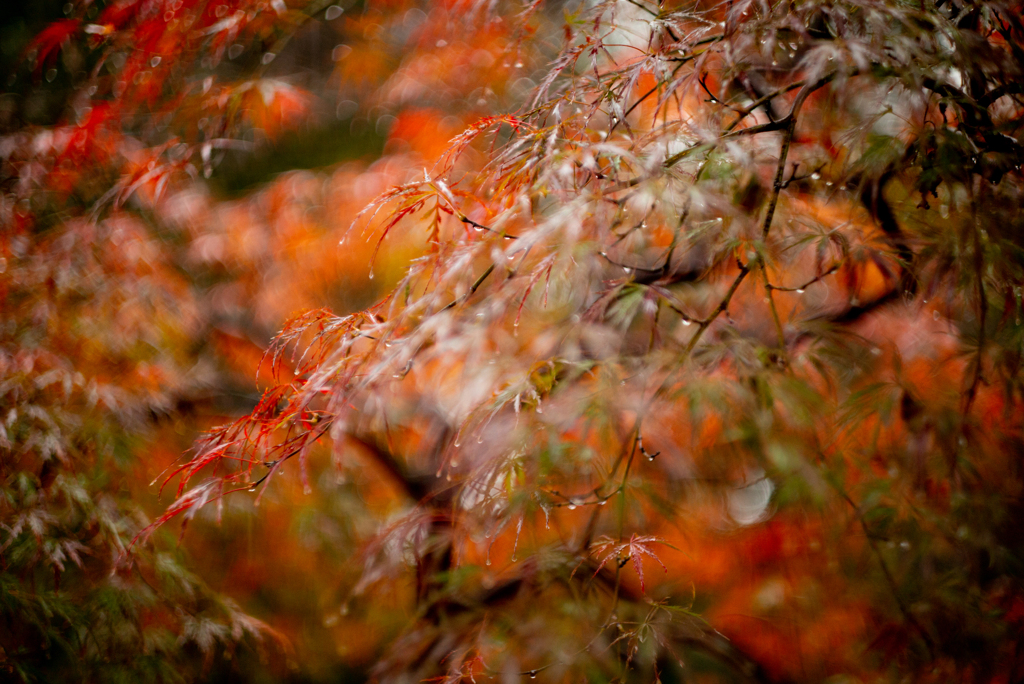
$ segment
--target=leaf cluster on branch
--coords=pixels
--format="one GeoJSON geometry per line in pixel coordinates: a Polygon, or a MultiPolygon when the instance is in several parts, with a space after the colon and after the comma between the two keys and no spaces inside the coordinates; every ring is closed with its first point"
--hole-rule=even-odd
{"type": "MultiPolygon", "coordinates": [[[[504,69],[520,74],[501,101],[523,103],[483,117],[450,140],[432,165],[412,169],[355,216],[338,249],[355,253],[370,239],[369,274],[387,282],[385,296],[366,308],[342,314],[318,308],[291,319],[266,352],[271,384],[250,414],[207,433],[168,478],[176,500],[134,538],[133,551],[171,520],[188,520],[226,496],[262,498],[290,468],[309,490],[314,459],[327,449],[337,470],[357,482],[344,495],[381,511],[379,528],[362,535],[361,571],[344,605],[358,617],[398,602],[411,617],[383,644],[373,677],[394,682],[530,677],[553,681],[825,681],[1014,681],[1022,677],[1022,536],[1014,523],[1021,512],[1022,193],[1024,34],[1020,4],[998,1],[591,2],[546,5],[451,3],[447,30],[507,31],[504,69]],[[378,250],[418,241],[419,253],[400,275],[377,266],[378,250]]],[[[11,134],[5,159],[5,251],[73,249],[63,216],[53,238],[17,241],[18,231],[46,235],[42,209],[73,196],[93,218],[164,191],[161,179],[208,176],[220,145],[235,146],[248,125],[271,131],[305,100],[297,91],[260,82],[223,83],[205,74],[247,34],[260,55],[291,11],[276,4],[198,5],[193,20],[153,33],[154,49],[179,49],[190,58],[130,59],[111,69],[127,40],[142,41],[155,4],[113,4],[50,28],[34,43],[37,76],[82,32],[90,37],[94,104],[66,126],[11,134]],[[110,169],[106,180],[80,172],[83,159],[110,169]]],[[[4,301],[24,302],[10,329],[43,325],[57,308],[35,287],[30,257],[17,254],[18,278],[4,301]]],[[[390,98],[438,96],[413,78],[431,71],[411,59],[389,79],[390,98]]],[[[50,463],[60,452],[26,436],[1,445],[50,463]]],[[[25,379],[70,402],[84,380],[60,393],[27,368],[25,379]]],[[[74,561],[81,549],[73,543],[54,547],[52,563],[74,561]]],[[[83,373],[80,355],[61,348],[58,363],[83,373]]],[[[443,51],[448,42],[424,31],[419,49],[443,51]]],[[[12,369],[28,332],[8,343],[12,369]]],[[[6,536],[29,543],[29,519],[6,536]]],[[[376,58],[360,62],[366,75],[384,68],[376,58]]]]}

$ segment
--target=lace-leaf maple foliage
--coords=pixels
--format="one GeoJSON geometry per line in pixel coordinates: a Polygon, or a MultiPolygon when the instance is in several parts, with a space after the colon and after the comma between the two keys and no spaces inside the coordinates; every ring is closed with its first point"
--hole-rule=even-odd
{"type": "Polygon", "coordinates": [[[167,418],[202,394],[209,380],[197,363],[196,342],[204,331],[203,312],[181,263],[182,237],[153,228],[155,202],[170,188],[208,175],[224,149],[251,145],[253,127],[275,136],[301,112],[307,96],[289,84],[260,78],[268,50],[281,44],[309,15],[283,2],[122,1],[66,3],[63,18],[45,28],[19,52],[2,101],[0,234],[0,670],[5,681],[193,681],[216,654],[281,636],[205,585],[166,543],[140,550],[124,563],[131,540],[148,522],[140,502],[130,499],[139,457],[167,418]],[[227,51],[255,58],[256,69],[221,69],[227,51]]]}
{"type": "Polygon", "coordinates": [[[289,322],[269,352],[279,379],[249,416],[207,434],[177,473],[177,497],[157,526],[234,492],[265,490],[291,462],[302,479],[315,444],[328,441],[339,469],[365,468],[392,484],[401,512],[368,541],[350,604],[370,611],[376,590],[405,597],[414,616],[381,657],[375,675],[387,682],[525,675],[552,680],[684,680],[692,668],[726,679],[819,681],[840,673],[863,679],[1005,681],[1021,676],[1021,537],[1013,522],[1021,513],[1021,87],[1024,65],[1020,6],[1010,2],[593,3],[567,13],[563,32],[535,30],[549,15],[527,11],[521,49],[529,58],[531,41],[562,39],[550,64],[534,75],[532,102],[520,111],[482,120],[457,138],[435,166],[379,197],[355,222],[346,240],[389,239],[390,230],[420,231],[425,249],[382,301],[349,315],[313,310],[289,322]]]}

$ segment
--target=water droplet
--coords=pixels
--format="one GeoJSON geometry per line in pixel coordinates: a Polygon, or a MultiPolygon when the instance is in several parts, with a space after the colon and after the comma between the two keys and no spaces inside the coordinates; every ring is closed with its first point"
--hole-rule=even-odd
{"type": "Polygon", "coordinates": [[[940,314],[938,310],[936,309],[937,310],[933,310],[932,314],[933,320],[938,321],[940,317],[940,314]]]}
{"type": "Polygon", "coordinates": [[[811,174],[810,178],[813,180],[819,180],[821,177],[820,173],[816,172],[815,172],[811,174]]]}
{"type": "Polygon", "coordinates": [[[570,503],[568,506],[569,511],[576,510],[577,507],[576,504],[570,503]]]}
{"type": "Polygon", "coordinates": [[[692,323],[693,322],[689,319],[684,318],[683,320],[682,318],[682,324],[685,326],[690,326],[692,323]]]}
{"type": "Polygon", "coordinates": [[[521,62],[516,62],[515,65],[516,68],[522,68],[523,66],[523,62],[519,61],[521,62]]]}
{"type": "Polygon", "coordinates": [[[328,21],[332,21],[340,16],[343,12],[343,8],[337,5],[332,5],[326,9],[325,18],[328,21]]]}
{"type": "Polygon", "coordinates": [[[531,670],[528,674],[531,679],[536,679],[538,672],[535,670],[531,670]]]}
{"type": "Polygon", "coordinates": [[[797,288],[796,291],[799,294],[801,294],[805,293],[805,289],[803,288],[797,288]]]}
{"type": "Polygon", "coordinates": [[[482,444],[484,440],[483,435],[479,435],[477,441],[478,444],[482,444]]]}
{"type": "Polygon", "coordinates": [[[265,53],[261,59],[262,64],[267,66],[271,62],[276,58],[276,54],[271,52],[267,52],[269,53],[265,53]]]}
{"type": "Polygon", "coordinates": [[[598,502],[598,505],[603,506],[607,504],[607,499],[605,499],[598,502]]]}
{"type": "Polygon", "coordinates": [[[153,56],[150,61],[150,66],[153,68],[157,67],[161,62],[161,57],[159,56],[153,56]]]}
{"type": "Polygon", "coordinates": [[[374,279],[374,272],[371,270],[368,275],[368,277],[371,281],[372,280],[374,279]]]}
{"type": "Polygon", "coordinates": [[[790,52],[789,55],[790,59],[791,58],[795,57],[795,52],[790,52]]]}

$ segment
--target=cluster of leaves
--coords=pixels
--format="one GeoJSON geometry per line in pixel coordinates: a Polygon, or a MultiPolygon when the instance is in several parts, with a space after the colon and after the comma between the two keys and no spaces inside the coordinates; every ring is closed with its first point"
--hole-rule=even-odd
{"type": "MultiPolygon", "coordinates": [[[[682,677],[685,668],[717,661],[723,675],[817,681],[841,673],[863,678],[986,681],[1020,677],[1021,539],[1012,522],[1020,511],[1021,387],[1021,130],[1024,27],[1019,6],[1001,2],[858,2],[592,3],[567,16],[563,33],[535,31],[536,46],[560,45],[522,112],[482,120],[457,138],[435,167],[380,196],[352,229],[421,227],[426,249],[380,303],[344,317],[320,309],[291,321],[270,351],[280,378],[250,416],[209,433],[180,471],[179,496],[158,525],[236,490],[259,490],[293,460],[302,472],[315,443],[329,438],[339,469],[368,461],[405,502],[404,512],[369,543],[354,604],[382,583],[406,587],[416,615],[377,666],[379,678],[400,681],[522,674],[554,679],[621,680],[682,677]],[[669,555],[681,549],[666,582],[643,576],[645,557],[669,555]],[[709,623],[691,616],[695,589],[709,623]]],[[[545,25],[535,3],[520,20],[531,29],[545,25]]]]}
{"type": "Polygon", "coordinates": [[[315,7],[291,8],[284,2],[124,1],[67,3],[64,18],[48,26],[25,47],[4,97],[4,134],[0,140],[0,537],[0,673],[14,681],[178,681],[194,679],[215,654],[280,635],[207,586],[183,564],[181,554],[157,548],[127,556],[129,542],[148,521],[139,502],[131,499],[138,459],[159,423],[200,397],[215,378],[197,356],[209,321],[187,273],[183,236],[153,215],[159,197],[194,178],[208,176],[225,149],[252,146],[254,135],[275,136],[305,110],[307,95],[288,83],[262,77],[274,54],[315,7]]]}

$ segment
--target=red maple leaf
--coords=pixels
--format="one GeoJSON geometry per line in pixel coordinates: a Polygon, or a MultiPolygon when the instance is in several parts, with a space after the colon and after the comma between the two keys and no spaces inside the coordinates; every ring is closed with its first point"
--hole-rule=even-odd
{"type": "Polygon", "coordinates": [[[627,560],[631,559],[641,585],[641,591],[645,593],[645,583],[641,555],[646,555],[658,562],[667,574],[667,568],[657,555],[650,550],[648,546],[655,543],[669,545],[663,539],[649,535],[638,535],[634,533],[627,542],[621,542],[605,537],[594,545],[595,555],[606,552],[603,558],[594,573],[595,576],[612,558],[627,560]]]}
{"type": "Polygon", "coordinates": [[[65,45],[78,30],[81,22],[77,19],[63,19],[52,23],[43,30],[30,42],[25,52],[28,56],[34,53],[34,73],[38,76],[44,66],[51,66],[55,64],[61,48],[65,45]]]}

